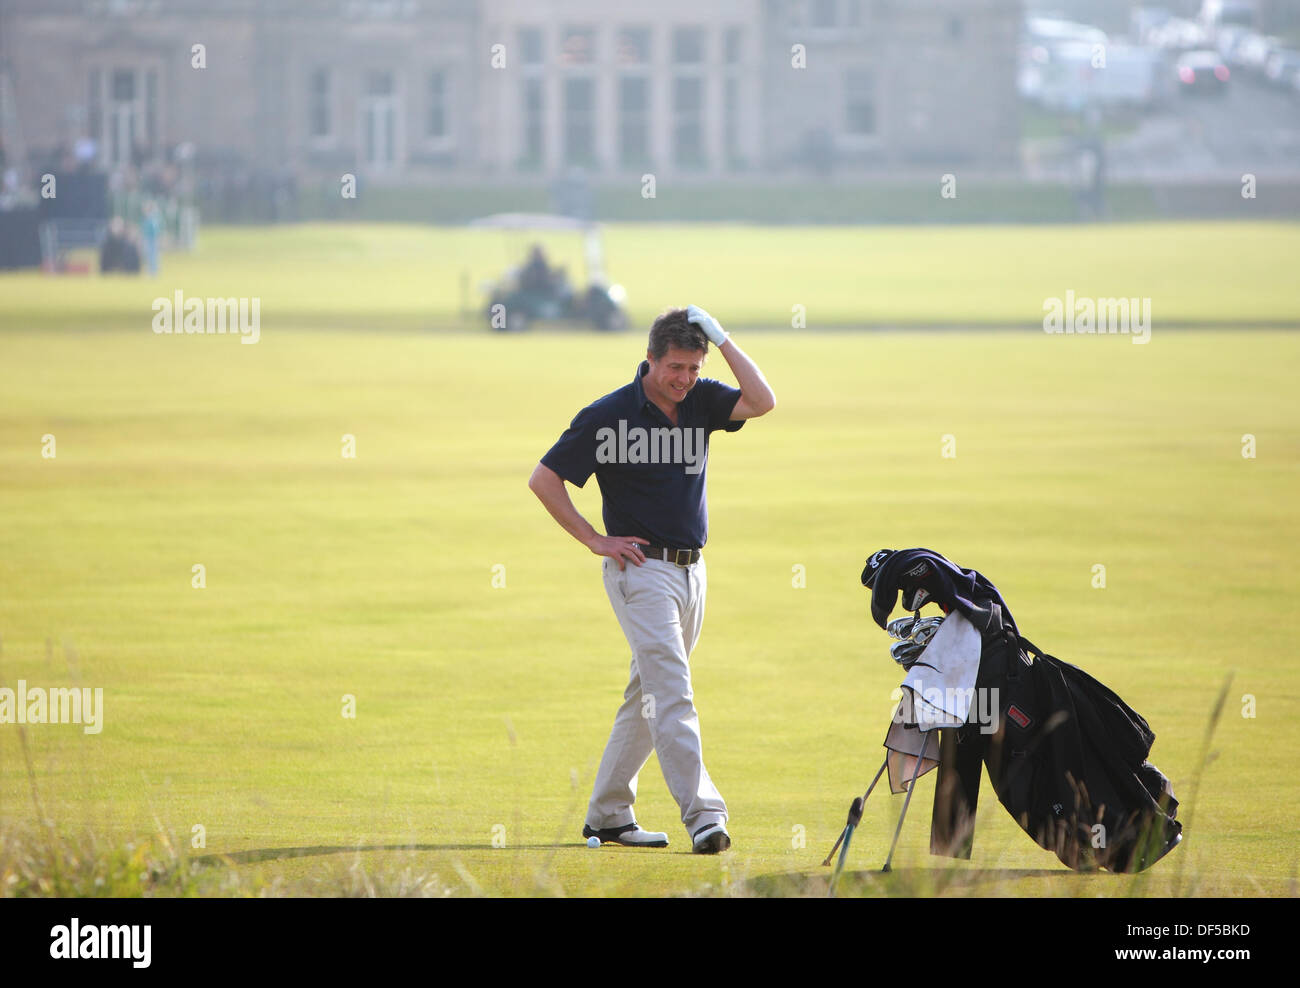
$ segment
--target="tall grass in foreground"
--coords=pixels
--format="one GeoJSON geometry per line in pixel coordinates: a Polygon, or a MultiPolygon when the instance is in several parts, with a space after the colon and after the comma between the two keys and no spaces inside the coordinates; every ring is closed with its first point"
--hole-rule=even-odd
{"type": "MultiPolygon", "coordinates": [[[[417,845],[345,848],[328,847],[235,855],[190,853],[185,839],[166,829],[155,814],[155,831],[129,840],[106,839],[90,831],[62,835],[45,812],[37,775],[26,758],[34,815],[30,822],[16,826],[0,821],[0,897],[109,898],[166,897],[434,897],[491,895],[454,853],[438,859],[444,874],[430,870],[428,857],[417,845]],[[350,855],[348,866],[295,877],[278,874],[277,863],[291,857],[350,855]],[[395,851],[396,856],[368,866],[365,851],[395,851]]],[[[950,895],[1001,896],[1010,894],[1005,883],[1034,874],[1017,869],[959,867],[955,862],[930,868],[906,867],[883,874],[876,870],[845,872],[837,889],[839,896],[926,897],[950,895]]],[[[1211,746],[1234,676],[1228,674],[1206,721],[1198,766],[1180,816],[1184,824],[1183,844],[1151,869],[1134,875],[1116,876],[1118,896],[1140,898],[1147,894],[1155,869],[1176,867],[1172,895],[1192,897],[1202,894],[1199,868],[1190,859],[1196,806],[1205,769],[1218,756],[1211,746]]],[[[723,897],[813,897],[827,895],[829,871],[811,864],[806,870],[730,881],[725,868],[722,882],[677,890],[679,895],[723,897]]],[[[539,852],[536,870],[504,894],[542,896],[584,895],[584,889],[564,889],[552,867],[556,851],[539,852]]],[[[576,796],[560,832],[569,829],[579,804],[576,796]]],[[[25,755],[27,751],[24,728],[19,727],[25,755]]],[[[572,779],[574,794],[580,794],[579,781],[572,779]]],[[[1294,875],[1289,894],[1298,892],[1294,875]]]]}

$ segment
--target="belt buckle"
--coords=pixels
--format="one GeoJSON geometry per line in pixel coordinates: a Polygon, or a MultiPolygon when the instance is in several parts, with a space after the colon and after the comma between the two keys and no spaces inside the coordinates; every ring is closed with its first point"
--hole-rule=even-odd
{"type": "Polygon", "coordinates": [[[693,550],[687,549],[675,549],[674,564],[683,569],[691,564],[691,554],[693,550]],[[683,552],[687,561],[684,563],[681,561],[683,552]]]}

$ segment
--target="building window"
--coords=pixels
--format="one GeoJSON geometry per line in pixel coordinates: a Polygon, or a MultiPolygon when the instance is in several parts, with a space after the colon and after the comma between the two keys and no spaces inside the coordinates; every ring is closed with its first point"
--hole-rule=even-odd
{"type": "Polygon", "coordinates": [[[543,40],[541,30],[537,28],[522,28],[518,31],[520,55],[520,60],[523,65],[541,65],[544,60],[543,40]]]}
{"type": "Polygon", "coordinates": [[[673,33],[672,62],[679,65],[700,64],[704,63],[704,31],[700,28],[676,28],[673,33]]]}
{"type": "Polygon", "coordinates": [[[429,79],[428,96],[429,102],[426,123],[426,137],[431,140],[438,141],[446,139],[449,134],[448,120],[447,73],[442,68],[430,71],[429,79]]]}
{"type": "Polygon", "coordinates": [[[113,69],[109,78],[109,107],[108,160],[111,165],[123,165],[134,163],[136,149],[143,136],[143,124],[135,69],[113,69]]]}
{"type": "Polygon", "coordinates": [[[539,78],[525,78],[522,83],[523,131],[522,164],[527,167],[535,167],[541,164],[544,151],[544,99],[543,80],[539,78]]]}
{"type": "Polygon", "coordinates": [[[702,119],[703,81],[697,75],[674,78],[673,95],[674,127],[674,159],[677,165],[684,168],[697,168],[705,165],[702,119]]]}
{"type": "Polygon", "coordinates": [[[836,10],[837,0],[813,0],[810,12],[810,26],[814,28],[834,28],[837,23],[837,14],[836,10]]]}
{"type": "Polygon", "coordinates": [[[740,105],[740,80],[730,75],[725,81],[724,94],[724,138],[728,164],[734,167],[739,164],[741,156],[740,149],[739,119],[740,105]]]}
{"type": "Polygon", "coordinates": [[[651,53],[651,33],[648,27],[626,27],[619,30],[617,46],[617,58],[620,65],[649,65],[651,53]]]}
{"type": "Polygon", "coordinates": [[[387,70],[376,70],[365,73],[361,102],[364,162],[370,167],[380,170],[392,169],[397,163],[397,130],[399,118],[394,74],[387,70]]]}
{"type": "Polygon", "coordinates": [[[595,62],[595,29],[587,27],[570,27],[563,30],[559,59],[563,65],[589,65],[595,62]]]}
{"type": "Polygon", "coordinates": [[[645,71],[649,68],[652,52],[652,30],[646,26],[633,25],[620,28],[617,33],[616,59],[625,70],[618,80],[618,161],[624,167],[644,167],[650,164],[650,83],[645,71]]]}
{"type": "Polygon", "coordinates": [[[102,139],[102,73],[100,69],[96,68],[89,71],[87,128],[89,136],[98,142],[102,139]]]}
{"type": "Polygon", "coordinates": [[[144,133],[145,146],[150,154],[157,145],[157,71],[151,69],[145,72],[144,133]]]}
{"type": "Polygon", "coordinates": [[[624,76],[619,82],[619,142],[621,163],[630,166],[643,165],[649,161],[649,80],[643,76],[624,76]]]}
{"type": "Polygon", "coordinates": [[[743,27],[728,27],[724,36],[724,60],[726,65],[736,65],[742,61],[743,47],[743,27]]]}
{"type": "Polygon", "coordinates": [[[588,166],[593,164],[595,156],[594,137],[594,82],[591,78],[578,77],[564,79],[564,136],[565,160],[567,164],[588,166]]]}
{"type": "Polygon", "coordinates": [[[115,69],[112,75],[112,99],[114,103],[129,103],[135,99],[135,74],[133,70],[127,69],[115,69]]]}
{"type": "Polygon", "coordinates": [[[673,78],[672,99],[672,159],[678,167],[689,169],[702,167],[707,163],[704,139],[704,82],[702,73],[706,52],[706,38],[704,29],[696,27],[675,28],[672,35],[672,61],[679,68],[673,78]]]}
{"type": "Polygon", "coordinates": [[[741,83],[741,63],[743,59],[744,28],[737,26],[726,28],[723,40],[724,68],[724,80],[722,117],[725,159],[728,168],[737,169],[744,167],[744,157],[741,147],[740,118],[743,87],[741,83]]]}
{"type": "Polygon", "coordinates": [[[844,77],[844,128],[846,134],[856,137],[873,137],[877,131],[874,78],[870,70],[859,68],[846,70],[844,77]]]}
{"type": "Polygon", "coordinates": [[[331,74],[329,68],[319,68],[312,72],[309,82],[309,136],[314,139],[322,139],[329,138],[333,132],[331,108],[331,74]]]}

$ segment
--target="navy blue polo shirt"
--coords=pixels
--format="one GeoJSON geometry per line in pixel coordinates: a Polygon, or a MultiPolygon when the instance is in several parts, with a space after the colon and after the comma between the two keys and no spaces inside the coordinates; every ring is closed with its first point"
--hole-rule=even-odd
{"type": "Polygon", "coordinates": [[[674,548],[702,548],[707,540],[706,472],[709,435],[716,430],[737,432],[745,422],[729,420],[742,391],[710,378],[700,378],[678,405],[678,422],[675,427],[645,393],[641,379],[649,370],[648,361],[642,361],[632,382],[583,408],[541,462],[569,483],[581,488],[594,472],[603,498],[603,517],[606,535],[640,537],[656,545],[674,548]]]}

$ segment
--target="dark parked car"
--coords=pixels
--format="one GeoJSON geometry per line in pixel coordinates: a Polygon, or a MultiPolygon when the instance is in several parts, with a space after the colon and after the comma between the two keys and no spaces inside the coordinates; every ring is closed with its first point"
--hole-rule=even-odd
{"type": "Polygon", "coordinates": [[[1199,50],[1185,53],[1177,59],[1176,68],[1180,91],[1185,94],[1206,95],[1221,95],[1225,94],[1230,74],[1229,68],[1217,51],[1199,50]]]}

